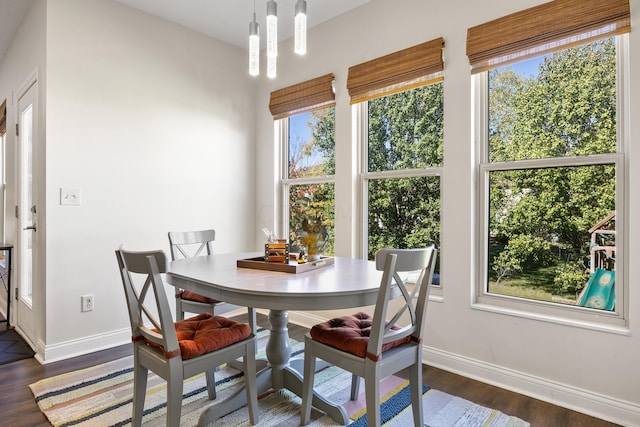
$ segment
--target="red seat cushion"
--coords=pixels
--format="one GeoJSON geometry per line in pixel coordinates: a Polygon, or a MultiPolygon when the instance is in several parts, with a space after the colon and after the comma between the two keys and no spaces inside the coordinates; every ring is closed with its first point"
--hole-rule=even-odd
{"type": "MultiPolygon", "coordinates": [[[[366,357],[367,347],[371,331],[372,317],[365,313],[360,312],[354,315],[342,316],[313,326],[310,331],[310,335],[314,340],[328,345],[363,358],[366,357]]],[[[410,336],[385,344],[381,347],[383,352],[389,349],[410,341],[410,336]]],[[[393,331],[401,328],[398,326],[392,326],[393,331]]]]}
{"type": "Polygon", "coordinates": [[[185,290],[178,294],[176,294],[176,298],[180,298],[186,300],[203,303],[211,304],[215,304],[221,302],[215,299],[209,298],[193,292],[185,290]]]}
{"type": "Polygon", "coordinates": [[[181,357],[185,360],[199,356],[225,347],[245,339],[251,334],[249,325],[237,322],[221,316],[215,316],[209,313],[203,313],[196,316],[176,322],[175,326],[181,357]]]}

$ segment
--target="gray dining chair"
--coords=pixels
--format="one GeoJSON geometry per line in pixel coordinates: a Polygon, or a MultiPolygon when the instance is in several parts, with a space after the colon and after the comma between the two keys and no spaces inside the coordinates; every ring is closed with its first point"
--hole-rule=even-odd
{"type": "Polygon", "coordinates": [[[380,380],[408,367],[414,425],[423,427],[422,380],[422,338],[429,292],[433,276],[437,250],[432,246],[421,249],[382,249],[376,252],[375,259],[376,268],[383,273],[373,316],[363,313],[337,318],[315,325],[305,336],[304,375],[301,414],[301,425],[308,425],[310,418],[316,362],[317,357],[352,373],[351,400],[357,399],[359,388],[359,379],[364,378],[366,386],[365,394],[368,426],[380,426],[380,380]],[[420,272],[412,292],[400,275],[416,271],[420,272]],[[402,319],[404,326],[397,323],[402,319]]]}
{"type": "Polygon", "coordinates": [[[203,313],[191,318],[174,323],[165,291],[165,287],[161,274],[166,273],[167,265],[166,254],[161,250],[138,252],[127,251],[121,248],[115,252],[122,280],[129,313],[132,332],[134,364],[134,378],[132,426],[141,426],[143,415],[148,371],[151,370],[167,382],[167,406],[166,425],[172,427],[180,425],[184,380],[205,371],[210,400],[214,398],[213,370],[219,365],[242,357],[245,375],[246,391],[250,422],[255,425],[258,421],[255,349],[257,340],[248,325],[208,313],[203,313]]]}
{"type": "MultiPolygon", "coordinates": [[[[168,232],[171,257],[174,260],[213,254],[213,243],[215,240],[215,229],[206,229],[208,230],[168,232]]],[[[207,312],[212,314],[223,313],[227,303],[203,296],[193,292],[180,289],[176,289],[176,317],[179,321],[184,318],[184,313],[186,312],[198,314],[207,312]]],[[[256,313],[254,308],[248,307],[248,320],[252,333],[256,333],[257,329],[256,318],[256,313]]]]}

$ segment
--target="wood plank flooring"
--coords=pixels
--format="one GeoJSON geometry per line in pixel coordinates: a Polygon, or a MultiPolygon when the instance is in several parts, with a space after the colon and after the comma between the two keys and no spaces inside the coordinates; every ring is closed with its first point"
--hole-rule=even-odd
{"type": "MultiPolygon", "coordinates": [[[[501,411],[507,414],[515,416],[530,422],[532,427],[572,427],[576,426],[595,427],[613,427],[617,425],[531,398],[429,366],[424,366],[423,371],[424,383],[431,387],[501,411]]],[[[130,344],[41,366],[34,358],[14,362],[0,366],[0,426],[23,427],[45,427],[50,425],[38,408],[28,385],[44,378],[88,367],[132,354],[130,344]]],[[[293,339],[302,340],[306,329],[290,323],[288,332],[293,339]]],[[[258,314],[258,324],[263,327],[268,327],[268,319],[264,316],[258,314]]],[[[239,321],[247,321],[240,316],[239,321]]]]}

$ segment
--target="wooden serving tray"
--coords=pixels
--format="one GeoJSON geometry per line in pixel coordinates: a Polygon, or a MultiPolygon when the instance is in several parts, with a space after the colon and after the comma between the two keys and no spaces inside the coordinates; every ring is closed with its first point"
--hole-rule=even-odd
{"type": "Polygon", "coordinates": [[[259,257],[237,260],[237,267],[242,268],[248,268],[272,271],[291,273],[297,274],[331,265],[333,265],[335,260],[333,257],[327,257],[321,256],[319,261],[309,261],[305,263],[298,264],[297,260],[291,260],[287,263],[273,262],[268,262],[264,260],[264,257],[259,257]]]}

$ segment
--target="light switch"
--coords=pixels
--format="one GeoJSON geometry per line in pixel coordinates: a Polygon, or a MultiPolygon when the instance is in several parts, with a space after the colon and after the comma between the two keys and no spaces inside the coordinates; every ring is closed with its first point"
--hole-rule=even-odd
{"type": "Polygon", "coordinates": [[[79,206],[81,201],[80,198],[81,194],[80,189],[72,188],[60,188],[60,205],[67,206],[79,206]]]}

